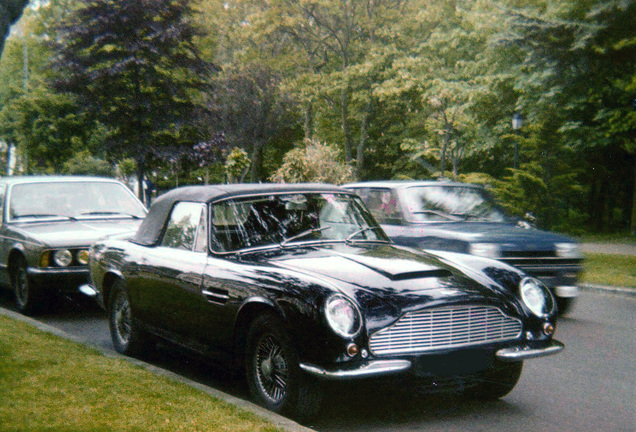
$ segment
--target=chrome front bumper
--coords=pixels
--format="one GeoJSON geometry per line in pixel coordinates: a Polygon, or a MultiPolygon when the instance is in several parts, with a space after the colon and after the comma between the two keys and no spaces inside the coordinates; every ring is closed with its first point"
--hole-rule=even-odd
{"type": "MultiPolygon", "coordinates": [[[[404,372],[411,368],[412,364],[411,360],[401,359],[393,360],[373,360],[363,364],[354,368],[330,370],[311,364],[301,363],[300,367],[303,371],[320,378],[332,380],[344,380],[394,374],[404,372]]],[[[499,349],[495,354],[497,360],[505,362],[513,362],[552,355],[559,353],[564,349],[564,344],[553,339],[548,346],[540,348],[535,348],[525,345],[499,349]]]]}
{"type": "Polygon", "coordinates": [[[528,359],[547,356],[559,353],[565,348],[564,344],[553,339],[547,347],[539,348],[532,348],[528,346],[520,346],[500,349],[496,353],[496,358],[501,361],[508,362],[522,361],[528,359]]]}
{"type": "Polygon", "coordinates": [[[314,365],[301,363],[300,368],[306,372],[319,377],[332,380],[363,378],[373,376],[387,375],[402,372],[408,370],[412,364],[410,360],[376,360],[364,364],[354,369],[343,369],[330,371],[314,365]]]}

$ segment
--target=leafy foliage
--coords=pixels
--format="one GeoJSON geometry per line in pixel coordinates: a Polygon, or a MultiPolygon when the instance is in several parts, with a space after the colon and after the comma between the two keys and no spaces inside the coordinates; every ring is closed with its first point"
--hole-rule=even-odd
{"type": "Polygon", "coordinates": [[[109,150],[120,156],[132,156],[136,160],[139,178],[144,178],[147,165],[155,149],[191,139],[189,129],[192,120],[196,118],[198,93],[205,88],[205,79],[212,70],[210,63],[201,59],[194,41],[199,34],[190,19],[192,13],[188,0],[84,0],[81,7],[59,27],[56,42],[57,55],[52,65],[59,72],[54,84],[58,90],[73,93],[87,113],[112,129],[109,150]]]}
{"type": "Polygon", "coordinates": [[[276,182],[290,183],[311,182],[340,184],[351,182],[354,178],[352,168],[346,164],[340,161],[339,151],[332,146],[317,141],[307,140],[304,147],[299,147],[294,149],[287,153],[280,168],[272,175],[272,180],[276,182]]]}

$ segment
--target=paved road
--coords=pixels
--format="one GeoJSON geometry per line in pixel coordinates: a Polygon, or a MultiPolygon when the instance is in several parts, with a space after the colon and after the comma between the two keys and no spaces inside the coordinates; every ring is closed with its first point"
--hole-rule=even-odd
{"type": "MultiPolygon", "coordinates": [[[[520,383],[510,395],[500,401],[483,403],[418,396],[399,389],[384,389],[363,384],[329,388],[326,402],[320,417],[309,426],[321,432],[338,431],[505,431],[636,431],[636,314],[636,297],[631,297],[584,291],[572,313],[559,322],[557,337],[566,344],[566,351],[557,356],[527,361],[520,383]]],[[[245,397],[245,389],[241,382],[228,376],[200,359],[182,355],[164,346],[152,357],[151,362],[236,396],[245,397]]],[[[104,314],[95,308],[78,308],[67,304],[55,314],[40,318],[45,322],[101,347],[112,347],[104,314]]],[[[0,306],[6,306],[9,299],[0,296],[0,306]]]]}
{"type": "Polygon", "coordinates": [[[597,243],[582,243],[581,247],[584,252],[593,253],[606,254],[610,254],[629,255],[636,256],[636,244],[619,244],[597,243]]]}

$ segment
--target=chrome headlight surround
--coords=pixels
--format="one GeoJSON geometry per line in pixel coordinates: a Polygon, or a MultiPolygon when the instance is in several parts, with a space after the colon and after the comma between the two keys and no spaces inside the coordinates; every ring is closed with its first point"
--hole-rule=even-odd
{"type": "Polygon", "coordinates": [[[527,277],[520,282],[519,288],[522,301],[531,312],[538,317],[543,318],[549,315],[554,309],[555,305],[553,297],[549,291],[538,279],[527,277]]]}
{"type": "Polygon", "coordinates": [[[344,296],[339,294],[335,294],[328,298],[325,304],[324,311],[327,322],[332,330],[338,335],[345,338],[351,338],[357,335],[360,331],[362,327],[362,317],[360,312],[356,305],[350,300],[344,296]]]}
{"type": "Polygon", "coordinates": [[[566,242],[562,243],[555,243],[556,256],[563,258],[572,258],[570,259],[582,258],[582,254],[579,246],[577,243],[569,242],[570,243],[566,242]]]}
{"type": "Polygon", "coordinates": [[[469,249],[469,253],[473,255],[489,258],[499,258],[501,255],[501,248],[499,244],[495,243],[472,243],[469,249]]]}
{"type": "Polygon", "coordinates": [[[53,260],[56,265],[60,267],[65,267],[69,266],[72,262],[73,256],[70,250],[66,249],[61,249],[53,252],[53,260]]]}

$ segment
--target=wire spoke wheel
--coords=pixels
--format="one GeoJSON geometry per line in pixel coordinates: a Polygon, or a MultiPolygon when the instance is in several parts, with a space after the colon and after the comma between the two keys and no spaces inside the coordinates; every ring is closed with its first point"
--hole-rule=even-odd
{"type": "Polygon", "coordinates": [[[323,393],[320,383],[304,374],[300,369],[298,351],[288,330],[281,319],[271,313],[265,313],[255,319],[249,329],[246,342],[246,376],[251,393],[257,403],[275,412],[293,417],[299,421],[310,418],[316,414],[319,408],[323,393]]]}
{"type": "Polygon", "coordinates": [[[16,299],[20,308],[24,308],[28,304],[29,296],[29,285],[28,278],[26,270],[23,266],[19,266],[16,272],[15,279],[15,291],[16,299]]]}
{"type": "Polygon", "coordinates": [[[256,375],[258,384],[263,394],[272,404],[278,404],[285,400],[287,395],[287,391],[289,376],[288,362],[284,355],[281,345],[272,335],[265,335],[259,340],[256,350],[256,375]]]}
{"type": "Polygon", "coordinates": [[[112,308],[112,316],[116,338],[117,337],[123,346],[129,344],[131,336],[131,310],[127,295],[124,291],[119,291],[117,296],[114,300],[112,308]]]}
{"type": "Polygon", "coordinates": [[[150,337],[140,326],[139,322],[135,320],[133,307],[124,280],[119,280],[113,286],[109,304],[109,325],[113,344],[116,351],[122,354],[134,356],[145,356],[153,345],[150,337]]]}

